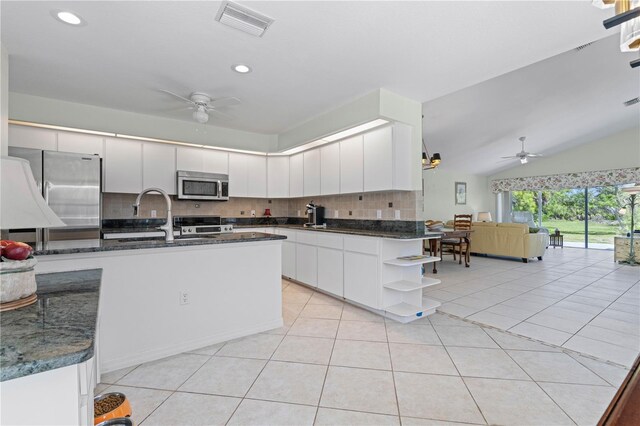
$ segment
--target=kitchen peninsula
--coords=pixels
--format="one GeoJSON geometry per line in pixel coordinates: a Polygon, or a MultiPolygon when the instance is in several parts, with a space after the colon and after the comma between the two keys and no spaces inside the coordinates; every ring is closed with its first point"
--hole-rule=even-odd
{"type": "Polygon", "coordinates": [[[36,273],[43,273],[98,268],[103,270],[100,300],[99,344],[100,370],[109,371],[126,367],[279,327],[282,323],[281,300],[281,248],[283,236],[248,232],[211,237],[179,240],[170,244],[158,239],[96,241],[81,248],[67,247],[62,242],[35,253],[38,263],[36,273]]]}

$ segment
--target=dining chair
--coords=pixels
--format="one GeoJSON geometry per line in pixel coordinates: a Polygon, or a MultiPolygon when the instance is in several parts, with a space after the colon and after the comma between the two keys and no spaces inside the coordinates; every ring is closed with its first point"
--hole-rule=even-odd
{"type": "MultiPolygon", "coordinates": [[[[464,237],[446,238],[441,241],[441,257],[445,253],[443,249],[445,247],[450,247],[453,255],[453,260],[456,261],[456,248],[458,248],[459,256],[459,264],[462,264],[463,254],[463,249],[466,250],[466,244],[464,237]]],[[[471,230],[472,218],[472,214],[463,214],[461,215],[455,215],[453,227],[454,230],[471,230]]]]}

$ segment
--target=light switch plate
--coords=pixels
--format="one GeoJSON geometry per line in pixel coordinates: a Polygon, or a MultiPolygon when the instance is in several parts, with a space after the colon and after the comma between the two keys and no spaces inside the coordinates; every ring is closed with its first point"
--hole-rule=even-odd
{"type": "Polygon", "coordinates": [[[301,217],[301,210],[297,210],[297,216],[300,217],[301,217]]]}
{"type": "Polygon", "coordinates": [[[394,212],[394,216],[395,220],[399,220],[401,219],[400,214],[400,210],[395,210],[394,212]]]}
{"type": "Polygon", "coordinates": [[[376,218],[378,219],[382,219],[382,212],[379,208],[377,211],[376,209],[376,218]]]}
{"type": "Polygon", "coordinates": [[[151,210],[151,216],[152,218],[156,218],[157,216],[157,210],[151,210]]]}
{"type": "Polygon", "coordinates": [[[334,213],[334,218],[338,218],[339,216],[339,210],[335,210],[334,213]]]}

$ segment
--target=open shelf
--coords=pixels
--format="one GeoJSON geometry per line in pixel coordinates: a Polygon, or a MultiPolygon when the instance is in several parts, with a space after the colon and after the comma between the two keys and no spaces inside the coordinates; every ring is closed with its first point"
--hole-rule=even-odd
{"type": "Polygon", "coordinates": [[[423,299],[423,304],[421,307],[413,305],[403,302],[384,308],[384,310],[388,313],[402,317],[407,317],[414,316],[417,314],[424,313],[428,315],[430,311],[436,311],[434,310],[442,304],[437,301],[430,299],[423,299]]]}
{"type": "Polygon", "coordinates": [[[414,260],[394,259],[389,259],[384,261],[384,265],[385,264],[404,267],[416,266],[424,264],[436,262],[441,260],[441,257],[431,256],[426,257],[421,259],[414,260]]]}
{"type": "Polygon", "coordinates": [[[405,292],[411,291],[427,287],[441,283],[441,281],[436,279],[424,277],[420,282],[415,282],[404,280],[392,282],[383,285],[385,288],[398,291],[405,292]]]}

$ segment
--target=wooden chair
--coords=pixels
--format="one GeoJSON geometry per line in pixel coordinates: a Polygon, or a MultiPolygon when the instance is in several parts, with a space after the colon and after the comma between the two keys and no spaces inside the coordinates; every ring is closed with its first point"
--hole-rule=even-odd
{"type": "MultiPolygon", "coordinates": [[[[445,247],[450,247],[453,254],[453,260],[456,261],[456,248],[458,248],[459,258],[459,264],[463,263],[462,262],[463,256],[463,249],[466,250],[466,243],[462,237],[458,238],[443,239],[441,242],[441,257],[445,253],[443,249],[445,247]]],[[[472,222],[472,215],[454,215],[454,230],[470,230],[472,222]]]]}

